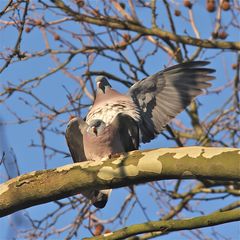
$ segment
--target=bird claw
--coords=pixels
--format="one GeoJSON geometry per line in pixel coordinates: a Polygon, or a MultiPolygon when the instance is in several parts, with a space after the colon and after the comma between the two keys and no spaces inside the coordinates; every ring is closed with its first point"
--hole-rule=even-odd
{"type": "Polygon", "coordinates": [[[110,159],[117,158],[121,157],[124,153],[113,153],[115,154],[110,154],[101,159],[101,161],[105,161],[110,159]]]}
{"type": "Polygon", "coordinates": [[[109,159],[121,157],[120,156],[124,154],[122,153],[113,153],[115,154],[111,154],[107,157],[109,157],[109,159]]]}

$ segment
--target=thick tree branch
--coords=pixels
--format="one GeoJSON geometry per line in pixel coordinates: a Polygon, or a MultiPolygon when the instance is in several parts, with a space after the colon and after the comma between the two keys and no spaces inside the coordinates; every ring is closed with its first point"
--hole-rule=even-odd
{"type": "Polygon", "coordinates": [[[174,220],[160,221],[154,221],[141,224],[137,224],[123,228],[114,232],[105,234],[101,236],[89,238],[85,238],[85,240],[116,240],[125,239],[132,236],[144,233],[157,232],[162,232],[158,235],[164,234],[175,231],[184,230],[190,230],[198,228],[208,227],[212,226],[240,220],[240,209],[235,209],[237,210],[233,210],[222,212],[213,213],[205,216],[202,216],[189,219],[174,220]]]}
{"type": "Polygon", "coordinates": [[[131,152],[126,155],[104,161],[90,161],[67,165],[59,168],[32,172],[12,179],[0,185],[0,217],[4,216],[25,208],[70,196],[81,192],[87,189],[98,189],[117,188],[130,185],[165,179],[200,179],[225,180],[240,181],[240,149],[232,148],[183,147],[185,148],[166,148],[144,151],[135,151],[131,152]]]}
{"type": "Polygon", "coordinates": [[[185,44],[196,46],[204,48],[216,48],[225,49],[240,50],[240,42],[234,42],[220,41],[204,39],[200,39],[188,36],[183,36],[168,32],[156,27],[150,28],[145,27],[138,22],[134,21],[126,20],[123,21],[119,19],[113,17],[101,15],[99,13],[99,17],[94,17],[76,12],[66,5],[63,1],[59,0],[51,0],[56,6],[67,14],[67,15],[72,16],[75,21],[84,22],[100,26],[104,26],[116,29],[128,30],[136,32],[147,35],[151,35],[156,36],[166,41],[170,40],[179,43],[179,42],[185,44]]]}

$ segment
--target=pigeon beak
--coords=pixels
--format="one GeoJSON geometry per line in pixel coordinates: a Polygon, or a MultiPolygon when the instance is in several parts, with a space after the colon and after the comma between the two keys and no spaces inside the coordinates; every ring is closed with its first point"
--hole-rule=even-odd
{"type": "Polygon", "coordinates": [[[105,88],[102,83],[102,81],[98,81],[100,82],[97,82],[97,88],[102,90],[103,93],[105,93],[105,88]]]}
{"type": "Polygon", "coordinates": [[[98,81],[97,84],[97,88],[101,88],[101,81],[98,81]]]}
{"type": "Polygon", "coordinates": [[[94,125],[92,128],[94,134],[97,136],[97,129],[94,125]]]}

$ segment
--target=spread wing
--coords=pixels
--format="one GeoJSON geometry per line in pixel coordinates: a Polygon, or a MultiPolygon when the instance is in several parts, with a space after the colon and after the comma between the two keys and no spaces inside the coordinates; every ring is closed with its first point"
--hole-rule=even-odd
{"type": "Polygon", "coordinates": [[[148,142],[163,130],[167,123],[191,103],[192,100],[197,96],[202,93],[202,90],[212,85],[207,81],[209,81],[215,78],[208,74],[215,72],[215,70],[203,67],[210,62],[202,61],[197,61],[195,62],[188,62],[176,65],[159,72],[136,83],[129,89],[128,93],[140,110],[141,118],[139,124],[141,135],[141,139],[143,143],[148,142]]]}
{"type": "Polygon", "coordinates": [[[74,119],[70,120],[67,126],[66,133],[65,135],[66,139],[71,155],[74,162],[86,161],[87,160],[84,152],[83,141],[83,137],[82,133],[85,129],[87,126],[87,124],[80,118],[72,118],[74,119]]]}

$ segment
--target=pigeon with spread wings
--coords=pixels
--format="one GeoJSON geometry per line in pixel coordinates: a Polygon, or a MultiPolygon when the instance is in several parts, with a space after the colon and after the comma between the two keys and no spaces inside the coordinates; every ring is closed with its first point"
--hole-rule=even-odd
{"type": "MultiPolygon", "coordinates": [[[[106,78],[103,75],[96,78],[97,87],[95,100],[91,109],[87,115],[85,123],[83,120],[75,119],[70,121],[66,133],[66,137],[71,154],[74,162],[89,160],[98,160],[116,153],[125,152],[138,149],[140,142],[146,143],[152,140],[164,129],[171,119],[172,119],[191,103],[194,98],[202,93],[204,89],[212,85],[208,81],[215,79],[210,74],[215,70],[205,67],[210,62],[201,61],[183,63],[167,68],[155,74],[135,83],[126,94],[122,94],[113,89],[106,78]]],[[[95,199],[93,202],[97,207],[101,207],[105,206],[109,192],[105,193],[97,190],[94,195],[95,199]]]]}

